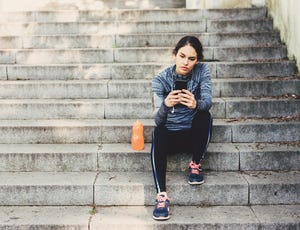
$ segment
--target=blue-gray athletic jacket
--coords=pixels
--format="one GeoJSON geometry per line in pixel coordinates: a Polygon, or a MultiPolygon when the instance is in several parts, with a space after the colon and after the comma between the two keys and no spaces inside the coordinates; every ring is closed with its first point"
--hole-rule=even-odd
{"type": "Polygon", "coordinates": [[[211,107],[212,103],[212,97],[211,80],[210,71],[208,65],[204,63],[198,63],[194,68],[192,72],[186,76],[180,76],[175,73],[175,65],[169,67],[153,78],[152,82],[153,102],[154,108],[154,112],[155,122],[157,126],[165,125],[168,130],[182,130],[191,128],[192,120],[194,116],[198,110],[204,110],[208,111],[211,107]],[[181,105],[177,105],[173,108],[169,108],[165,105],[164,100],[171,91],[175,89],[175,83],[176,79],[187,79],[187,90],[194,94],[195,98],[197,101],[197,105],[196,109],[192,110],[185,106],[181,105]]]}

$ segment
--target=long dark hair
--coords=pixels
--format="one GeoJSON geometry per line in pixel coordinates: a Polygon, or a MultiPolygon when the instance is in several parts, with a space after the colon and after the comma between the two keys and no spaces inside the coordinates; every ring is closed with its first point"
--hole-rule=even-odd
{"type": "Polygon", "coordinates": [[[182,38],[181,38],[174,48],[173,53],[175,55],[177,55],[179,49],[187,45],[188,45],[192,46],[195,50],[197,54],[197,60],[199,61],[203,59],[204,58],[203,53],[203,48],[201,43],[197,37],[193,36],[186,36],[182,38]]]}

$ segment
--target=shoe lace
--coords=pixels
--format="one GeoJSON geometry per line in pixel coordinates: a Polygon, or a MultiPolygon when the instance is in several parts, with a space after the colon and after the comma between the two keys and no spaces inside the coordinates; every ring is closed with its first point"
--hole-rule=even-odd
{"type": "Polygon", "coordinates": [[[163,195],[159,195],[157,198],[157,208],[163,208],[167,205],[166,204],[167,197],[163,195]]]}
{"type": "Polygon", "coordinates": [[[192,175],[193,174],[198,174],[196,175],[200,174],[201,170],[202,172],[201,165],[200,164],[196,164],[193,162],[191,162],[189,166],[191,170],[192,175]]]}

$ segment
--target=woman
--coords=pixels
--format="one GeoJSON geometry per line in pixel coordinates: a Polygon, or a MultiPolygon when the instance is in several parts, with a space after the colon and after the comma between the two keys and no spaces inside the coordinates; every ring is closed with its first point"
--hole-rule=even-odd
{"type": "Polygon", "coordinates": [[[189,174],[188,183],[192,185],[198,185],[204,183],[201,167],[200,163],[204,157],[211,136],[212,118],[209,110],[212,104],[211,80],[209,68],[206,64],[198,62],[203,59],[203,50],[200,42],[195,36],[184,36],[177,44],[173,52],[175,61],[175,65],[171,66],[163,71],[154,78],[152,82],[153,102],[155,111],[154,114],[156,126],[153,133],[151,155],[154,179],[157,191],[157,197],[155,207],[153,213],[153,218],[157,220],[165,220],[170,218],[169,209],[170,201],[167,195],[166,188],[166,177],[167,155],[184,152],[192,154],[192,160],[189,164],[189,174]]]}

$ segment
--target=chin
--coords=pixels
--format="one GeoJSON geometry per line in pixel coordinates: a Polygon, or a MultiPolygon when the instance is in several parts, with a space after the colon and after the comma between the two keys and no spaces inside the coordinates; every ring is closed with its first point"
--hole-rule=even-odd
{"type": "Polygon", "coordinates": [[[180,71],[180,73],[178,74],[182,75],[186,75],[191,72],[189,71],[180,71]]]}
{"type": "Polygon", "coordinates": [[[176,73],[180,75],[186,75],[191,71],[184,71],[180,69],[181,70],[176,70],[176,73]]]}

